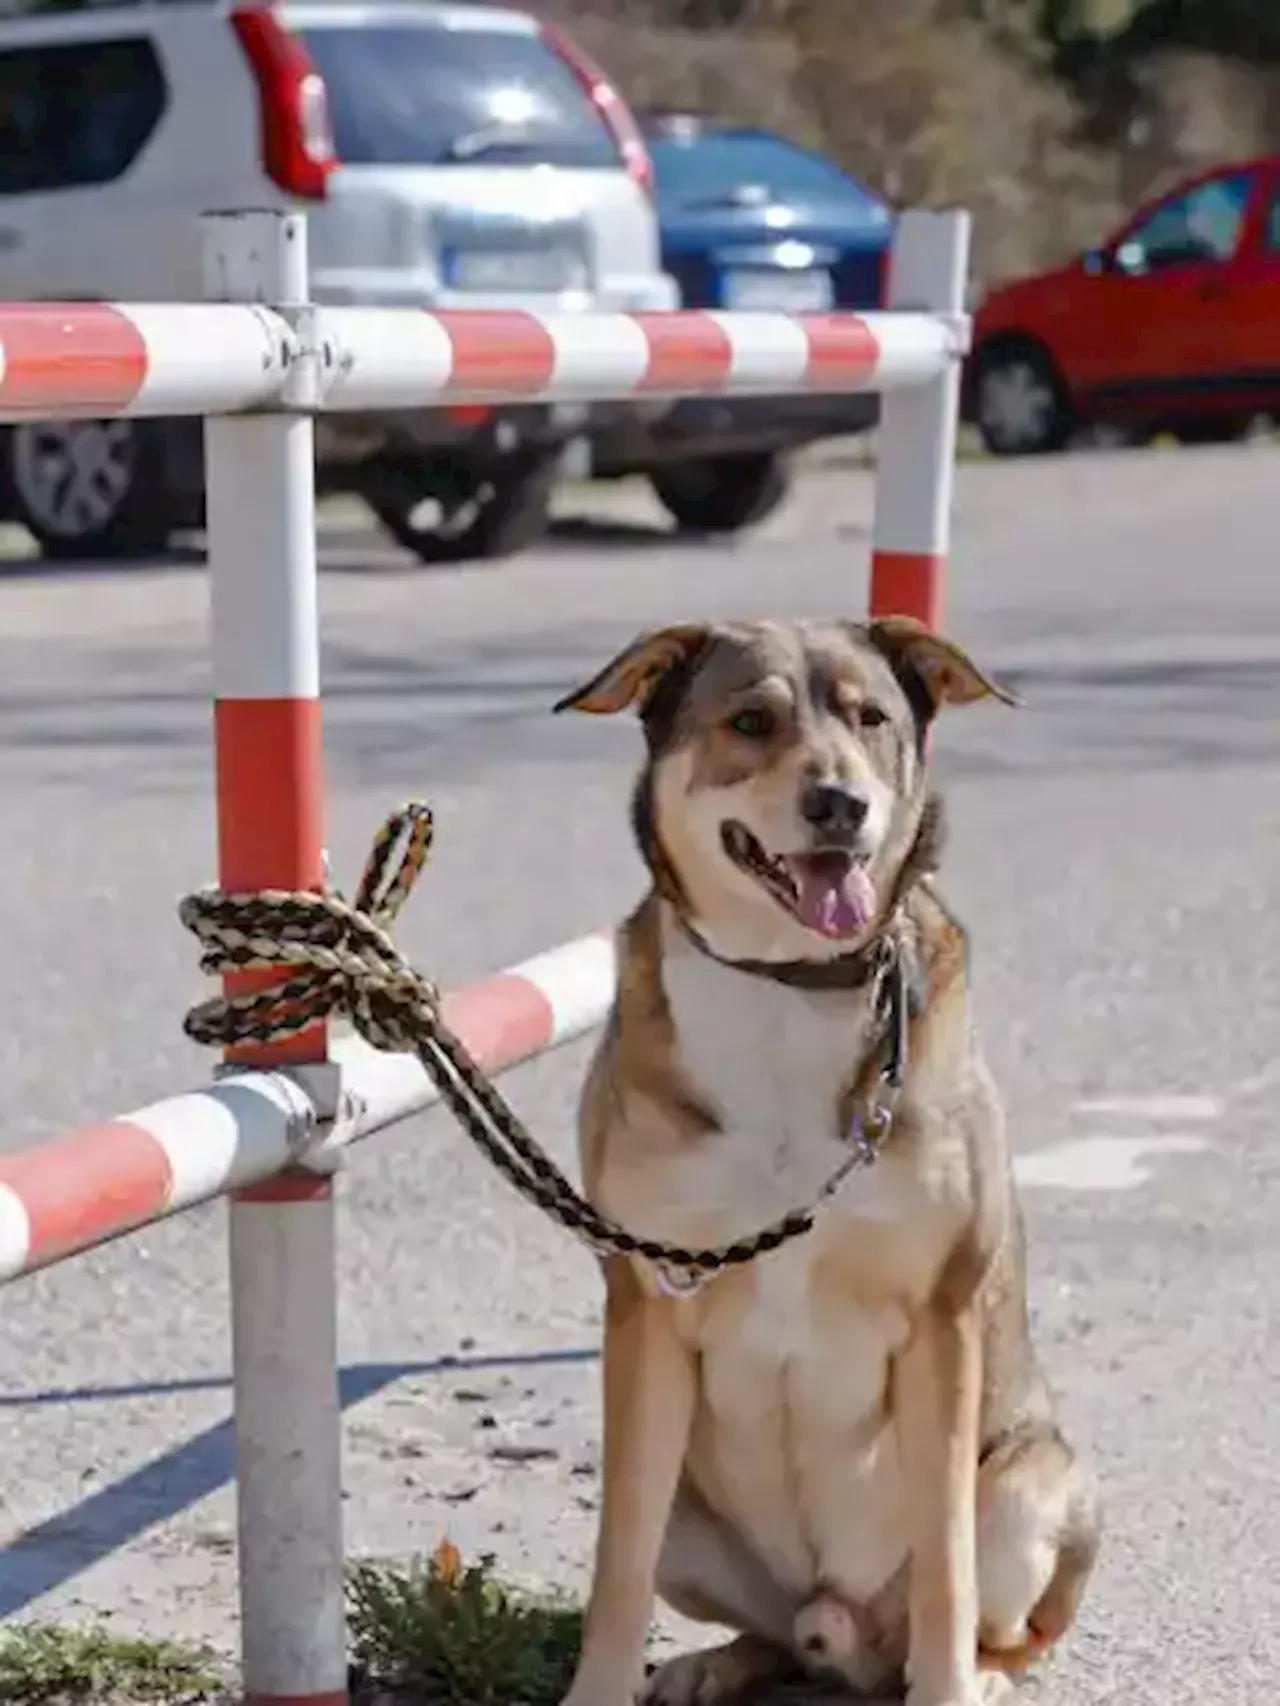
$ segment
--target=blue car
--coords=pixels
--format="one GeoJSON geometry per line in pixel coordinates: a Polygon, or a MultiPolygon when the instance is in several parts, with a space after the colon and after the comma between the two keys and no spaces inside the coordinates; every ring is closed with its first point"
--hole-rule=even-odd
{"type": "MultiPolygon", "coordinates": [[[[800,312],[871,309],[880,305],[894,221],[888,204],[826,158],[766,130],[733,125],[687,113],[641,111],[636,115],[645,134],[654,170],[664,269],[677,280],[685,307],[800,312]]],[[[877,398],[867,395],[685,400],[647,420],[616,424],[594,450],[594,469],[599,476],[645,473],[679,528],[694,532],[732,532],[759,522],[785,499],[789,485],[789,452],[814,440],[866,430],[877,417],[877,398]]]]}

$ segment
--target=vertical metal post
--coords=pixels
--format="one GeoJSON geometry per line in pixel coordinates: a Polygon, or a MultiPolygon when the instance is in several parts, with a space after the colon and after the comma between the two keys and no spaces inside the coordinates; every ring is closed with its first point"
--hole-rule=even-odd
{"type": "MultiPolygon", "coordinates": [[[[294,1171],[232,1197],[229,1228],[243,1672],[246,1699],[255,1706],[347,1706],[344,1610],[333,1183],[330,1178],[294,1171]]],[[[205,437],[220,885],[229,890],[318,887],[322,880],[322,778],[312,422],[306,415],[278,414],[206,420],[205,437]]],[[[308,295],[306,226],[299,215],[273,211],[211,214],[204,221],[206,297],[287,307],[305,306],[308,295]]],[[[260,1065],[324,1061],[327,1037],[322,1024],[287,1042],[233,1051],[237,1063],[260,1065]]],[[[309,369],[304,356],[295,382],[301,398],[309,369]]]]}
{"type": "MultiPolygon", "coordinates": [[[[936,381],[886,393],[882,399],[869,602],[870,615],[907,614],[936,627],[941,620],[946,562],[950,541],[950,519],[960,383],[959,362],[936,381]]],[[[970,215],[962,211],[909,210],[900,217],[891,259],[887,306],[893,310],[963,313],[970,238],[970,215]]]]}

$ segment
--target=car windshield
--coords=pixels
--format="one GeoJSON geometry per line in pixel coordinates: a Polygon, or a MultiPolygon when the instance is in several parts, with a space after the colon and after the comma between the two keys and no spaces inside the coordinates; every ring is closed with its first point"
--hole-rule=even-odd
{"type": "Polygon", "coordinates": [[[312,26],[299,31],[327,87],[337,157],[348,165],[510,163],[617,169],[620,162],[609,132],[572,72],[539,35],[499,30],[458,29],[435,25],[393,23],[358,27],[312,26]]]}
{"type": "Polygon", "coordinates": [[[657,135],[648,139],[659,193],[684,206],[732,201],[745,190],[765,190],[773,200],[840,200],[852,214],[864,213],[868,227],[887,226],[891,215],[874,195],[826,159],[767,134],[751,132],[694,132],[688,137],[657,135]]]}

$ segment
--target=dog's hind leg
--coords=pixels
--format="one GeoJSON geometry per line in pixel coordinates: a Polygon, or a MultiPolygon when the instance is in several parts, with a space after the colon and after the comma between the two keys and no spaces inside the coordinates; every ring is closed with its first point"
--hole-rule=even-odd
{"type": "Polygon", "coordinates": [[[762,1561],[685,1478],[678,1489],[663,1542],[657,1570],[657,1593],[676,1611],[692,1620],[718,1623],[781,1645],[788,1644],[797,1600],[777,1583],[762,1561]]]}
{"type": "Polygon", "coordinates": [[[772,1577],[766,1567],[686,1480],[677,1493],[658,1565],[657,1592],[673,1609],[692,1620],[722,1624],[739,1633],[727,1644],[681,1655],[661,1665],[647,1683],[641,1697],[644,1706],[718,1706],[762,1682],[795,1669],[790,1644],[796,1601],[772,1577]]]}
{"type": "Polygon", "coordinates": [[[1005,1441],[980,1467],[978,1483],[978,1524],[979,1646],[983,1666],[1017,1674],[1062,1636],[1074,1617],[1099,1549],[1101,1527],[1098,1495],[1093,1480],[1056,1429],[1040,1428],[1005,1441]]]}

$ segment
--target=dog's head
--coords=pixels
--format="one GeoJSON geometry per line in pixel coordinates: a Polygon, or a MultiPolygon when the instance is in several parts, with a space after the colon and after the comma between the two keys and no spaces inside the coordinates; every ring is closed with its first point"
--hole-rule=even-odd
{"type": "Polygon", "coordinates": [[[908,617],[893,617],[869,622],[674,626],[642,636],[555,707],[597,714],[639,711],[649,754],[635,794],[635,822],[642,853],[658,881],[717,951],[733,958],[818,959],[846,953],[873,929],[916,836],[925,802],[925,736],[939,707],[993,697],[1017,703],[955,644],[908,617]]]}

